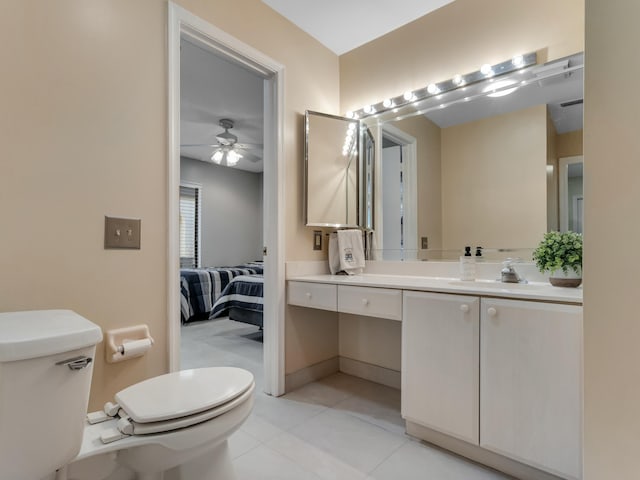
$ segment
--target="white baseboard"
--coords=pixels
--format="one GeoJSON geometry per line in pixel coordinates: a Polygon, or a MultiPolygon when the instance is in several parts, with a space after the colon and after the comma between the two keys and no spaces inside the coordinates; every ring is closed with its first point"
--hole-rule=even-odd
{"type": "Polygon", "coordinates": [[[368,380],[377,383],[385,385],[399,390],[401,386],[401,376],[400,372],[383,367],[341,356],[339,358],[339,370],[344,373],[368,380]]]}
{"type": "Polygon", "coordinates": [[[307,384],[338,372],[339,370],[339,361],[337,356],[288,374],[285,377],[285,392],[289,392],[297,389],[307,384]]]}
{"type": "Polygon", "coordinates": [[[400,372],[383,367],[344,357],[337,356],[286,375],[285,380],[285,390],[287,393],[302,387],[307,384],[321,379],[335,373],[340,372],[394,388],[400,390],[401,382],[401,377],[400,372]]]}
{"type": "Polygon", "coordinates": [[[492,452],[480,447],[449,436],[407,420],[406,425],[406,431],[408,435],[413,436],[479,463],[522,480],[561,480],[561,478],[492,452]]]}

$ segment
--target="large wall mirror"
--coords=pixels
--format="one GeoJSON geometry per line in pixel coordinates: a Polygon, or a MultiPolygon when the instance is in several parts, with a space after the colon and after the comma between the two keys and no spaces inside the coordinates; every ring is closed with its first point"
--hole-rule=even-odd
{"type": "Polygon", "coordinates": [[[487,257],[493,252],[507,251],[506,255],[528,257],[546,230],[581,229],[582,175],[581,161],[582,145],[583,55],[578,54],[543,65],[533,65],[511,73],[482,80],[401,108],[389,108],[383,113],[366,115],[361,121],[372,133],[375,146],[375,171],[374,220],[378,259],[393,260],[455,259],[466,245],[484,247],[487,257]],[[570,200],[559,196],[560,185],[572,192],[570,200]]]}
{"type": "Polygon", "coordinates": [[[306,225],[326,227],[357,227],[359,220],[359,163],[358,159],[359,145],[359,122],[351,119],[307,110],[305,118],[305,199],[306,225]]]}

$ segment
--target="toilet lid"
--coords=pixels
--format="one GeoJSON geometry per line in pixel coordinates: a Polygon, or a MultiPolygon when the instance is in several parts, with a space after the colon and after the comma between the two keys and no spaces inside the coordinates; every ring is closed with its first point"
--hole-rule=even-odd
{"type": "Polygon", "coordinates": [[[126,388],[115,395],[115,400],[134,421],[140,423],[156,422],[188,416],[211,409],[224,404],[241,395],[253,385],[253,375],[249,372],[240,368],[228,367],[208,367],[181,371],[163,375],[146,380],[126,388]]]}

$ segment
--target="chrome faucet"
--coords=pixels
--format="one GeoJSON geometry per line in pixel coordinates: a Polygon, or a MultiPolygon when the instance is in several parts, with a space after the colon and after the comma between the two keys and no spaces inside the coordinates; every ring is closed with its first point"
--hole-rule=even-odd
{"type": "Polygon", "coordinates": [[[513,264],[516,260],[511,258],[507,258],[503,263],[503,267],[501,271],[501,282],[506,283],[517,283],[521,282],[521,279],[514,267],[513,264]]]}

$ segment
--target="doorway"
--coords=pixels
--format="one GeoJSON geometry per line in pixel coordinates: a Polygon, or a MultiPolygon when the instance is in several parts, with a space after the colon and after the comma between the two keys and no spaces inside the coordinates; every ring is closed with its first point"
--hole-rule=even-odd
{"type": "Polygon", "coordinates": [[[382,260],[416,260],[418,255],[417,242],[417,180],[416,139],[399,129],[386,123],[380,130],[381,143],[379,172],[381,172],[379,190],[381,194],[378,198],[379,206],[377,210],[381,218],[377,219],[378,225],[382,225],[381,234],[377,239],[377,244],[382,246],[382,260]]]}
{"type": "MultiPolygon", "coordinates": [[[[212,53],[224,61],[244,69],[261,79],[263,92],[262,161],[264,165],[262,205],[262,246],[258,248],[259,255],[263,255],[264,285],[262,322],[264,326],[263,340],[264,392],[273,395],[284,394],[284,283],[283,244],[284,218],[280,213],[283,200],[282,186],[284,182],[282,165],[283,159],[282,145],[283,119],[283,67],[263,54],[173,3],[169,3],[169,57],[168,61],[169,87],[169,145],[168,200],[168,343],[170,371],[180,370],[180,343],[181,282],[179,245],[180,204],[181,107],[180,98],[181,76],[181,42],[186,41],[212,53]]],[[[229,156],[229,145],[221,140],[222,145],[214,144],[209,148],[224,150],[224,161],[234,160],[233,155],[229,156]]],[[[233,128],[222,124],[221,119],[211,127],[228,133],[233,128]]]]}

